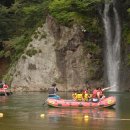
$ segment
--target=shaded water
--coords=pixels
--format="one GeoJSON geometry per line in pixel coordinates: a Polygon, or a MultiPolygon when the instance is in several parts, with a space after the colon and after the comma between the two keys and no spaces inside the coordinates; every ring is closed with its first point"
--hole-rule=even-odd
{"type": "MultiPolygon", "coordinates": [[[[21,93],[13,94],[12,96],[8,97],[0,97],[0,113],[2,113],[5,115],[2,117],[0,117],[0,130],[53,130],[104,130],[130,130],[130,93],[106,93],[107,96],[112,95],[116,96],[117,100],[117,103],[113,109],[106,109],[108,108],[100,109],[72,109],[48,108],[45,104],[44,106],[42,105],[47,95],[47,93],[30,92],[31,93],[21,93]]],[[[69,98],[71,97],[71,93],[59,93],[60,96],[64,98],[69,98]]]]}

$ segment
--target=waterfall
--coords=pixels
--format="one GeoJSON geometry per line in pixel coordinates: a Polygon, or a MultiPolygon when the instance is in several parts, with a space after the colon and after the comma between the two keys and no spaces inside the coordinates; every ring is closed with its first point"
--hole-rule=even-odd
{"type": "Polygon", "coordinates": [[[106,74],[108,83],[108,86],[116,86],[112,88],[111,91],[118,91],[119,87],[119,78],[120,62],[120,50],[121,34],[121,29],[120,22],[117,10],[115,6],[114,1],[110,1],[106,0],[104,8],[103,17],[104,26],[105,30],[105,41],[106,45],[105,56],[106,74]],[[112,13],[114,14],[111,14],[112,13]]]}

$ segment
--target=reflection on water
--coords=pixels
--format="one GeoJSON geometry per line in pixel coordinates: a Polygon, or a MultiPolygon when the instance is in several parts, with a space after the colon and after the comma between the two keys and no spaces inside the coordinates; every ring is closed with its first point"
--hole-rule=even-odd
{"type": "MultiPolygon", "coordinates": [[[[129,130],[130,128],[130,98],[130,94],[122,93],[118,94],[114,93],[109,93],[105,94],[108,96],[111,95],[115,95],[117,99],[117,105],[112,109],[105,108],[101,109],[70,109],[52,108],[48,108],[45,104],[44,106],[42,105],[45,98],[47,97],[47,93],[19,93],[13,95],[9,97],[0,97],[0,113],[4,115],[0,117],[0,130],[53,130],[74,130],[72,129],[81,130],[129,130]]],[[[71,97],[71,93],[66,94],[64,93],[59,93],[60,96],[65,98],[69,98],[71,97]]]]}
{"type": "Polygon", "coordinates": [[[100,118],[115,118],[116,116],[115,109],[106,109],[108,108],[104,109],[64,109],[62,108],[58,109],[52,108],[48,108],[46,112],[48,117],[49,118],[58,117],[56,118],[66,117],[74,119],[82,119],[82,120],[100,118]]]}
{"type": "Polygon", "coordinates": [[[6,103],[9,97],[7,96],[0,96],[0,104],[2,104],[6,103]]]}
{"type": "Polygon", "coordinates": [[[95,128],[101,125],[101,120],[95,120],[97,119],[114,118],[116,117],[115,113],[116,114],[114,109],[60,109],[50,108],[52,109],[47,109],[46,113],[47,119],[50,123],[54,123],[59,125],[61,123],[59,122],[66,123],[67,123],[67,128],[71,128],[73,126],[75,129],[80,128],[85,128],[85,127],[93,129],[91,128],[93,127],[95,128]],[[66,120],[63,120],[64,119],[66,120]]]}

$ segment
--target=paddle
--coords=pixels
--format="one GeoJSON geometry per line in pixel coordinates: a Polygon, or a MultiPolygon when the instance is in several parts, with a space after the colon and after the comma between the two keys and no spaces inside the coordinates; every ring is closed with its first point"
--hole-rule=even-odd
{"type": "Polygon", "coordinates": [[[6,92],[5,90],[5,96],[8,96],[6,92]]]}
{"type": "Polygon", "coordinates": [[[102,91],[104,91],[110,89],[114,87],[116,87],[116,85],[112,85],[114,86],[103,88],[102,91]]]}
{"type": "Polygon", "coordinates": [[[44,106],[48,98],[48,95],[44,100],[43,104],[44,106]]]}

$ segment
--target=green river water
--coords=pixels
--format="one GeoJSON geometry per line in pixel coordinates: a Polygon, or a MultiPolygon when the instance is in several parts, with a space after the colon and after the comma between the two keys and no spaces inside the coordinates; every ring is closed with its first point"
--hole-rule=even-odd
{"type": "MultiPolygon", "coordinates": [[[[111,95],[116,96],[117,100],[117,104],[111,109],[106,108],[100,109],[73,109],[65,108],[67,109],[55,108],[49,108],[46,104],[44,105],[43,106],[44,100],[47,96],[47,93],[37,92],[30,92],[28,93],[15,93],[12,95],[7,97],[1,96],[0,99],[0,130],[130,130],[130,93],[106,93],[107,97],[111,95]]],[[[61,92],[62,93],[57,93],[63,98],[71,98],[71,93],[67,93],[61,92]]]]}

